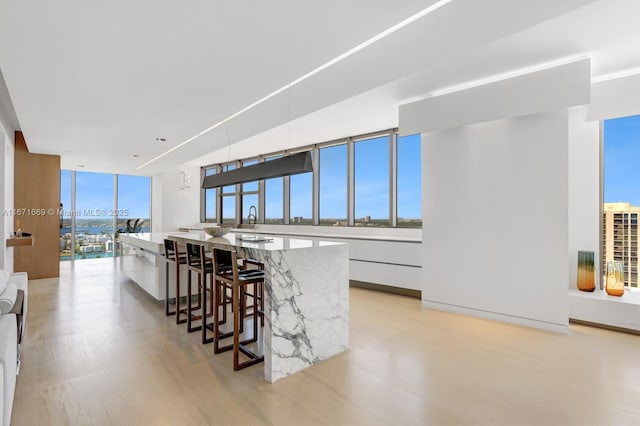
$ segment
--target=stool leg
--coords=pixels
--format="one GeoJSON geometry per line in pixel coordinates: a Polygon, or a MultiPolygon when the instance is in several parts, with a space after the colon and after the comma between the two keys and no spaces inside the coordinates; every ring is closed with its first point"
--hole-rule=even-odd
{"type": "Polygon", "coordinates": [[[253,285],[254,289],[253,306],[253,337],[254,341],[257,341],[258,331],[258,292],[259,282],[255,282],[253,285]]]}
{"type": "MultiPolygon", "coordinates": [[[[197,331],[201,329],[202,325],[198,326],[192,326],[192,321],[200,319],[198,315],[193,315],[193,311],[199,309],[200,306],[196,307],[192,306],[191,297],[191,288],[192,290],[191,281],[191,271],[189,271],[188,280],[188,293],[187,298],[188,302],[187,317],[187,331],[192,332],[197,331]]],[[[198,285],[199,285],[198,289],[200,292],[200,274],[198,274],[198,285]]]]}
{"type": "Polygon", "coordinates": [[[205,271],[203,282],[205,283],[204,288],[203,302],[202,311],[202,344],[211,343],[215,337],[207,337],[207,331],[209,327],[207,323],[207,318],[213,315],[214,305],[214,291],[213,274],[208,274],[209,276],[210,291],[209,292],[209,304],[212,310],[211,314],[209,314],[207,308],[206,285],[207,281],[206,277],[207,275],[205,271]]]}
{"type": "Polygon", "coordinates": [[[192,304],[191,300],[192,286],[192,273],[189,269],[188,273],[187,288],[187,326],[188,332],[192,332],[192,325],[191,327],[192,319],[192,304]]]}
{"type": "Polygon", "coordinates": [[[264,281],[259,283],[260,304],[260,316],[261,326],[264,327],[264,285],[265,285],[264,281]]]}
{"type": "Polygon", "coordinates": [[[182,319],[181,314],[185,311],[181,307],[181,303],[180,298],[181,300],[180,285],[180,275],[179,262],[176,262],[176,269],[175,267],[176,272],[175,276],[176,290],[176,324],[181,324],[187,321],[186,319],[182,319]]]}
{"type": "Polygon", "coordinates": [[[202,277],[200,272],[198,272],[198,284],[197,299],[197,303],[195,307],[192,308],[195,310],[197,310],[201,308],[201,301],[202,281],[202,277]]]}
{"type": "Polygon", "coordinates": [[[233,319],[234,323],[233,342],[233,354],[234,370],[238,370],[240,366],[239,361],[239,345],[240,323],[242,316],[240,310],[240,289],[238,283],[234,284],[232,289],[233,301],[233,319]]]}
{"type": "MultiPolygon", "coordinates": [[[[222,347],[220,344],[221,339],[231,337],[232,332],[228,332],[222,333],[220,329],[220,324],[222,323],[220,320],[220,314],[219,310],[222,305],[226,310],[226,303],[224,304],[221,303],[221,299],[218,295],[214,298],[216,305],[213,313],[214,319],[214,335],[213,339],[214,347],[214,354],[216,354],[230,350],[233,348],[233,344],[228,344],[222,347]]],[[[216,286],[216,292],[225,292],[225,283],[216,280],[215,284],[216,286]]]]}
{"type": "Polygon", "coordinates": [[[175,311],[170,313],[169,306],[169,261],[165,260],[165,266],[166,264],[165,271],[165,316],[169,316],[175,314],[175,311]]]}

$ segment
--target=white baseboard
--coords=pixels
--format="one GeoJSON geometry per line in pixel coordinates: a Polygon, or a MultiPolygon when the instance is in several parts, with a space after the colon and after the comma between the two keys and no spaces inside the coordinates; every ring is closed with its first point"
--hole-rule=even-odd
{"type": "Polygon", "coordinates": [[[493,312],[438,302],[422,299],[422,306],[425,308],[465,315],[486,319],[544,330],[564,334],[568,334],[568,324],[559,324],[532,319],[493,312]]]}

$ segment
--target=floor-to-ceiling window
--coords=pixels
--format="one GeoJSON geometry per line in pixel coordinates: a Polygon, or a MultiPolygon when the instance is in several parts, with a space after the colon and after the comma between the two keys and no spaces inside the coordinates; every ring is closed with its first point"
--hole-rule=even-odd
{"type": "Polygon", "coordinates": [[[75,251],[76,259],[98,258],[113,256],[114,225],[113,221],[114,209],[114,174],[75,171],[76,180],[75,191],[76,207],[75,236],[75,251]]]}
{"type": "Polygon", "coordinates": [[[125,175],[119,174],[117,177],[117,226],[119,232],[130,230],[136,232],[150,232],[151,226],[151,204],[150,206],[151,193],[150,178],[145,176],[125,175]]]}
{"type": "Polygon", "coordinates": [[[640,152],[640,115],[606,120],[604,123],[604,178],[602,230],[602,271],[607,271],[606,263],[610,261],[617,261],[622,262],[624,269],[624,283],[626,287],[639,288],[638,269],[638,220],[640,216],[640,152]]]}
{"type": "Polygon", "coordinates": [[[115,232],[149,232],[151,225],[151,178],[143,176],[118,175],[80,171],[61,170],[61,197],[60,260],[72,260],[111,257],[115,254],[115,232]]]}
{"type": "Polygon", "coordinates": [[[61,179],[60,210],[58,213],[60,218],[60,239],[59,254],[61,260],[70,260],[74,251],[74,242],[72,238],[72,184],[73,172],[70,170],[61,170],[60,181],[61,179]]]}

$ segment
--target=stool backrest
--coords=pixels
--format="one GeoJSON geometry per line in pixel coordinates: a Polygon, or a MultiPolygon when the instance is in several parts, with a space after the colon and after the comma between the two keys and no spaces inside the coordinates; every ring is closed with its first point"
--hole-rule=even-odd
{"type": "Polygon", "coordinates": [[[214,263],[216,270],[231,270],[232,266],[232,252],[227,250],[220,249],[214,248],[214,263]]]}
{"type": "Polygon", "coordinates": [[[227,273],[234,272],[234,268],[237,275],[237,256],[235,251],[231,251],[222,249],[214,248],[213,251],[214,269],[216,273],[227,273]]]}
{"type": "Polygon", "coordinates": [[[193,266],[198,267],[202,266],[204,262],[204,246],[196,244],[186,243],[187,251],[187,261],[189,266],[193,266]]]}
{"type": "Polygon", "coordinates": [[[168,260],[176,261],[176,254],[178,250],[177,247],[177,242],[173,240],[168,239],[164,239],[165,257],[168,260]]]}

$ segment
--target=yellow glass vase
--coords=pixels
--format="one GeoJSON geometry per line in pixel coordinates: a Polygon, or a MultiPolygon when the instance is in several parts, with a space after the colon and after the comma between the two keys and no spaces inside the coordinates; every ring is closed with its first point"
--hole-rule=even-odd
{"type": "Polygon", "coordinates": [[[607,272],[606,285],[605,290],[608,295],[617,296],[622,296],[624,293],[624,267],[623,262],[619,261],[607,261],[607,272]]]}

